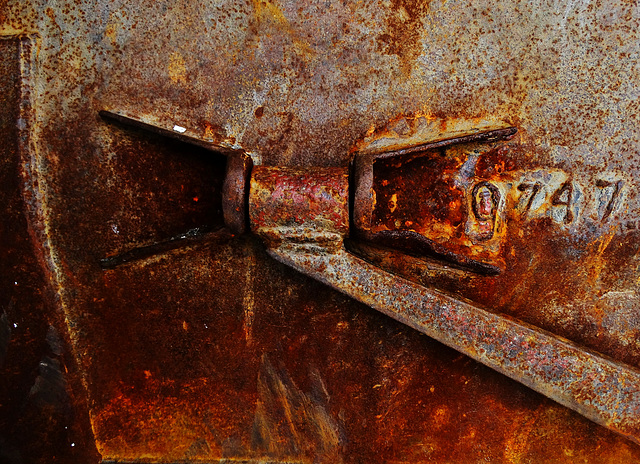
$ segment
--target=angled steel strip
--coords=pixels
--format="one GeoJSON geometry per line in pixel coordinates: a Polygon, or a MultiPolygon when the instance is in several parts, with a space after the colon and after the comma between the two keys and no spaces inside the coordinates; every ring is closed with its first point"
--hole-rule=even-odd
{"type": "Polygon", "coordinates": [[[380,311],[401,322],[410,326],[533,389],[597,423],[640,443],[640,371],[607,358],[540,329],[501,315],[494,314],[486,310],[386,272],[350,254],[343,248],[331,253],[318,253],[318,246],[283,242],[280,246],[270,249],[269,253],[278,260],[380,311]]]}

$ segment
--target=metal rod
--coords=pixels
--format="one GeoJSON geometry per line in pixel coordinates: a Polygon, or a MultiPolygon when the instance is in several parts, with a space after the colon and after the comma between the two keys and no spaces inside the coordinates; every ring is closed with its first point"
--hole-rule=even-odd
{"type": "Polygon", "coordinates": [[[280,261],[410,326],[533,389],[597,423],[640,443],[640,371],[579,346],[567,340],[503,315],[499,315],[386,272],[350,254],[343,247],[336,252],[319,252],[318,247],[284,242],[278,247],[269,250],[270,254],[280,261]]]}

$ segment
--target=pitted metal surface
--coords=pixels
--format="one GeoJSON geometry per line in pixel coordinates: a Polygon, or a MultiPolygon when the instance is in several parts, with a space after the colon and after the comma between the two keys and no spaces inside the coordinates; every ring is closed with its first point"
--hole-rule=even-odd
{"type": "MultiPolygon", "coordinates": [[[[274,262],[252,238],[217,233],[224,223],[222,194],[227,163],[225,155],[102,120],[98,111],[114,109],[169,129],[176,127],[222,148],[250,153],[256,165],[297,169],[317,166],[345,170],[355,154],[383,139],[408,142],[414,120],[498,120],[519,129],[509,151],[478,162],[479,181],[494,183],[515,206],[504,218],[517,226],[500,244],[501,273],[489,276],[371,248],[367,257],[385,268],[524,321],[638,368],[639,364],[637,179],[640,167],[638,60],[640,11],[633,2],[408,1],[341,2],[229,1],[184,2],[154,1],[1,0],[0,19],[3,34],[34,33],[39,36],[32,59],[30,158],[15,176],[35,187],[37,218],[30,240],[40,244],[33,265],[43,268],[53,290],[48,309],[65,341],[73,398],[87,400],[66,446],[88,444],[83,429],[96,443],[86,455],[110,461],[205,462],[233,459],[281,462],[542,462],[638,462],[638,446],[390,319],[274,262]],[[100,262],[119,256],[128,258],[107,269],[100,262]],[[298,421],[287,421],[287,411],[297,411],[298,421]]],[[[476,209],[485,223],[493,212],[486,204],[476,209]]],[[[44,330],[33,331],[31,343],[43,343],[44,330]]],[[[44,450],[40,462],[52,461],[44,450]]]]}

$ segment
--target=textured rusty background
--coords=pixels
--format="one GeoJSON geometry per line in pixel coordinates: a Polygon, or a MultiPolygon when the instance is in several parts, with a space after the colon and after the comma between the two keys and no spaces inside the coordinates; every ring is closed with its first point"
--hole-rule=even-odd
{"type": "MultiPolygon", "coordinates": [[[[519,128],[515,163],[525,169],[541,166],[592,178],[604,169],[636,179],[640,165],[638,34],[640,11],[633,2],[406,1],[354,2],[214,1],[0,0],[2,33],[30,32],[40,35],[34,52],[32,162],[28,170],[17,160],[3,172],[3,224],[16,224],[17,232],[3,237],[2,315],[29,331],[11,332],[2,380],[0,447],[7,462],[96,462],[98,453],[107,461],[217,461],[228,458],[297,462],[638,462],[640,448],[469,359],[271,260],[257,239],[219,234],[224,157],[102,120],[98,110],[116,109],[175,125],[251,152],[257,165],[346,167],[359,143],[380,130],[404,131],[393,122],[417,114],[447,118],[495,117],[519,128]],[[23,405],[38,377],[37,365],[44,355],[68,366],[68,407],[31,412],[23,405]],[[42,195],[35,207],[41,221],[19,224],[28,209],[13,186],[22,179],[42,195]],[[105,269],[101,261],[143,246],[152,247],[132,261],[105,269]],[[33,280],[26,290],[9,289],[15,272],[27,272],[33,280]]],[[[510,238],[507,249],[516,250],[509,272],[490,278],[441,273],[438,285],[639,366],[637,230],[606,234],[593,249],[564,232],[550,235],[544,221],[537,221],[510,238]]],[[[638,216],[637,188],[631,184],[626,199],[625,218],[638,216]]]]}

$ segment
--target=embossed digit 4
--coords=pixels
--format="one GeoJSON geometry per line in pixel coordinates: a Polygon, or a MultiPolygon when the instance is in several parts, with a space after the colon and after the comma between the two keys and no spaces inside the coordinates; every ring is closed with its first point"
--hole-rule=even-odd
{"type": "Polygon", "coordinates": [[[564,223],[567,224],[571,223],[573,219],[573,213],[571,210],[571,206],[573,190],[573,186],[571,181],[566,181],[553,195],[551,199],[551,204],[555,206],[566,206],[566,211],[563,220],[564,223]]]}

